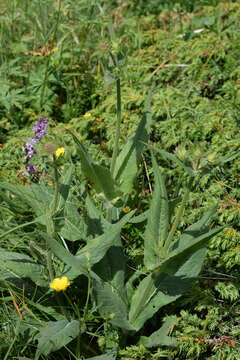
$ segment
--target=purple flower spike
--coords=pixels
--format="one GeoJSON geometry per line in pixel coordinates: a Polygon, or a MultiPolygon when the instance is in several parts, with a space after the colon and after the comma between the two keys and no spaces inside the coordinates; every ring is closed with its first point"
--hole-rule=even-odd
{"type": "Polygon", "coordinates": [[[26,159],[32,158],[36,152],[35,148],[33,147],[32,143],[36,143],[35,144],[39,143],[41,139],[46,133],[48,119],[46,118],[40,118],[39,120],[35,122],[35,126],[32,127],[32,130],[35,132],[34,137],[29,138],[28,141],[31,141],[31,144],[30,142],[26,142],[22,149],[26,152],[26,159]]]}
{"type": "Polygon", "coordinates": [[[33,156],[36,152],[34,148],[31,143],[28,143],[28,142],[23,146],[22,150],[26,152],[26,156],[27,160],[28,158],[32,158],[33,156]]]}
{"type": "Polygon", "coordinates": [[[46,118],[40,118],[39,120],[35,122],[35,126],[32,127],[32,130],[36,132],[37,132],[41,131],[46,130],[48,119],[46,118]]]}

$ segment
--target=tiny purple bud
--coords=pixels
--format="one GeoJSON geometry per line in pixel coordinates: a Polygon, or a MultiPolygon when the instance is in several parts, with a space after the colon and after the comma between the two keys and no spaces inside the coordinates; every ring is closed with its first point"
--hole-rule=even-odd
{"type": "Polygon", "coordinates": [[[33,165],[29,165],[28,168],[28,172],[32,174],[35,173],[35,169],[33,165]]]}
{"type": "Polygon", "coordinates": [[[35,134],[35,138],[39,139],[45,135],[45,131],[43,130],[41,130],[35,134]]]}
{"type": "Polygon", "coordinates": [[[34,143],[39,143],[39,139],[37,138],[29,138],[28,140],[34,143]]]}

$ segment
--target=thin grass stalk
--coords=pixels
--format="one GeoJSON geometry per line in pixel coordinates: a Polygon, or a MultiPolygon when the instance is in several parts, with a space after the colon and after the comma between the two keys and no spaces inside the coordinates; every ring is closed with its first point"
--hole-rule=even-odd
{"type": "Polygon", "coordinates": [[[17,339],[20,326],[21,322],[21,321],[20,317],[17,322],[17,323],[15,331],[15,335],[9,347],[7,352],[4,357],[3,360],[7,360],[8,359],[14,345],[17,339]]]}

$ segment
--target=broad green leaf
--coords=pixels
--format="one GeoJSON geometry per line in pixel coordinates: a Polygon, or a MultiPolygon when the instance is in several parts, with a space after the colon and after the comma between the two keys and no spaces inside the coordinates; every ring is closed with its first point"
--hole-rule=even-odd
{"type": "Polygon", "coordinates": [[[25,346],[31,342],[31,341],[38,333],[40,327],[41,329],[42,324],[42,320],[39,319],[39,317],[33,318],[34,317],[29,317],[26,319],[20,319],[20,322],[16,331],[18,335],[21,334],[22,336],[26,335],[27,332],[28,335],[27,344],[26,343],[24,344],[25,346]]]}
{"type": "Polygon", "coordinates": [[[100,235],[107,230],[107,229],[110,224],[103,216],[101,212],[95,205],[93,201],[90,196],[87,196],[86,199],[85,206],[86,204],[87,215],[86,219],[87,229],[87,234],[89,238],[95,237],[98,235],[100,235]]]}
{"type": "Polygon", "coordinates": [[[97,178],[96,185],[96,190],[99,192],[103,192],[105,196],[108,200],[112,200],[118,196],[115,185],[115,181],[113,179],[109,169],[97,164],[93,164],[93,168],[96,175],[96,180],[97,178]]]}
{"type": "MultiPolygon", "coordinates": [[[[223,230],[224,226],[220,226],[208,231],[207,232],[207,228],[199,237],[198,232],[192,231],[190,234],[186,234],[186,239],[192,242],[186,241],[182,241],[180,246],[178,246],[175,250],[171,251],[167,259],[164,260],[154,271],[158,272],[161,271],[171,274],[175,272],[175,271],[182,262],[187,256],[200,248],[205,246],[208,240],[214,236],[218,233],[223,230]],[[190,239],[189,235],[192,237],[190,239]]],[[[192,273],[190,271],[189,275],[192,273]]],[[[182,236],[182,240],[184,239],[182,236]]]]}
{"type": "Polygon", "coordinates": [[[118,156],[116,161],[116,165],[114,171],[114,178],[119,182],[121,191],[125,194],[132,192],[133,183],[137,175],[138,169],[138,164],[140,160],[141,155],[148,140],[152,118],[151,114],[150,109],[151,96],[149,95],[147,99],[143,116],[136,130],[135,134],[133,134],[127,142],[118,156]]]}
{"type": "Polygon", "coordinates": [[[41,305],[40,303],[32,301],[29,298],[28,300],[28,304],[29,304],[34,308],[35,308],[42,313],[44,313],[48,315],[52,318],[56,320],[60,320],[65,319],[64,315],[63,315],[56,310],[57,309],[53,307],[48,305],[48,306],[41,305]]]}
{"type": "Polygon", "coordinates": [[[162,307],[174,301],[182,295],[190,286],[194,277],[198,275],[201,269],[204,259],[206,251],[205,248],[200,248],[182,260],[182,264],[178,266],[176,271],[171,275],[161,272],[151,274],[142,280],[135,292],[133,296],[129,313],[129,321],[136,330],[137,331],[142,328],[145,322],[149,319],[162,307]]]}
{"type": "Polygon", "coordinates": [[[135,211],[131,211],[131,212],[127,214],[118,222],[114,224],[111,224],[105,233],[93,239],[89,240],[86,246],[79,250],[76,256],[81,262],[84,266],[89,267],[97,263],[104,257],[106,253],[110,248],[112,246],[116,246],[116,238],[118,237],[123,226],[128,223],[129,219],[134,215],[135,211]]]}
{"type": "Polygon", "coordinates": [[[58,211],[65,207],[64,206],[67,200],[69,195],[70,185],[72,179],[73,169],[74,169],[72,164],[64,169],[64,172],[59,180],[59,192],[60,196],[59,197],[59,201],[57,205],[57,209],[58,211]]]}
{"type": "MultiPolygon", "coordinates": [[[[120,230],[114,233],[112,233],[113,226],[102,217],[100,213],[97,215],[97,209],[94,207],[91,212],[91,215],[95,217],[90,220],[94,225],[94,221],[98,215],[98,224],[104,229],[104,233],[109,233],[113,234],[111,246],[100,261],[95,264],[93,271],[102,279],[110,284],[114,287],[118,294],[124,295],[125,291],[124,281],[125,265],[125,257],[124,255],[120,237],[120,230]]],[[[127,219],[123,217],[124,221],[129,222],[133,214],[127,219]]],[[[87,201],[93,205],[92,201],[87,201]]],[[[88,243],[89,244],[91,240],[89,240],[88,243]]],[[[87,208],[90,210],[90,207],[87,208]]]]}
{"type": "Polygon", "coordinates": [[[69,268],[65,274],[71,279],[72,279],[81,274],[89,276],[91,267],[102,259],[110,247],[114,245],[116,237],[120,232],[122,227],[126,224],[133,215],[135,211],[133,211],[126,215],[117,223],[112,225],[107,232],[102,235],[88,241],[87,245],[82,248],[77,254],[76,257],[69,252],[61,245],[54,239],[50,237],[46,234],[42,234],[47,241],[50,248],[56,256],[62,260],[69,268]]]}
{"type": "Polygon", "coordinates": [[[127,319],[128,313],[128,307],[126,303],[126,298],[120,297],[116,290],[108,283],[100,280],[94,281],[93,294],[96,301],[97,306],[101,316],[105,317],[113,326],[127,330],[135,330],[130,324],[127,319]]]}
{"type": "Polygon", "coordinates": [[[140,278],[140,276],[145,275],[143,272],[136,270],[135,271],[132,275],[128,280],[125,285],[127,298],[129,303],[131,303],[132,296],[133,296],[135,291],[134,282],[140,278]]]}
{"type": "Polygon", "coordinates": [[[214,207],[208,211],[203,215],[201,219],[184,230],[183,234],[180,236],[178,240],[174,246],[174,249],[180,249],[188,244],[191,245],[193,240],[197,238],[199,236],[207,232],[209,228],[210,223],[212,220],[213,215],[216,213],[216,207],[214,207]]]}
{"type": "Polygon", "coordinates": [[[219,227],[209,231],[205,230],[205,233],[195,238],[189,243],[182,245],[182,247],[171,252],[167,259],[162,262],[154,271],[154,272],[141,281],[132,298],[131,306],[129,314],[129,321],[137,330],[141,328],[147,319],[151,318],[155,312],[159,310],[163,306],[173,302],[185,292],[191,284],[193,279],[199,274],[203,263],[206,251],[206,244],[208,240],[222,230],[223,227],[219,227]]]}
{"type": "Polygon", "coordinates": [[[165,255],[163,247],[168,234],[169,222],[169,209],[167,193],[163,176],[158,166],[154,157],[152,156],[153,169],[154,171],[155,184],[150,206],[146,228],[144,236],[144,263],[147,269],[152,269],[164,259],[165,255]]]}
{"type": "Polygon", "coordinates": [[[58,350],[65,346],[75,338],[79,335],[80,329],[79,323],[76,319],[69,322],[68,320],[61,320],[55,321],[47,322],[45,327],[41,328],[35,339],[38,340],[38,344],[36,354],[37,358],[42,354],[47,355],[54,351],[58,350]]]}
{"type": "Polygon", "coordinates": [[[73,133],[69,131],[77,145],[78,153],[80,157],[82,169],[87,179],[95,185],[95,190],[98,192],[103,193],[108,200],[113,200],[117,195],[115,187],[115,183],[111,175],[110,170],[100,165],[93,163],[92,159],[83,145],[73,133]]]}
{"type": "Polygon", "coordinates": [[[101,212],[96,206],[92,199],[89,195],[87,195],[85,205],[86,203],[86,208],[89,216],[91,219],[95,219],[100,220],[101,216],[102,216],[101,212]]]}
{"type": "Polygon", "coordinates": [[[44,278],[44,266],[41,265],[35,262],[27,255],[22,254],[14,252],[7,251],[3,249],[0,249],[0,279],[9,280],[9,281],[19,279],[30,278],[36,285],[43,286],[48,286],[48,282],[44,278]]]}
{"type": "Polygon", "coordinates": [[[169,316],[159,330],[158,330],[153,333],[148,337],[144,336],[140,337],[140,344],[142,344],[146,347],[148,348],[160,346],[177,346],[177,342],[176,338],[168,336],[169,333],[177,323],[177,321],[178,321],[176,316],[169,316]]]}
{"type": "Polygon", "coordinates": [[[33,184],[29,186],[23,186],[15,184],[6,183],[4,182],[5,183],[0,183],[0,188],[2,188],[9,191],[13,194],[21,198],[22,201],[29,205],[30,208],[32,208],[36,215],[39,216],[44,214],[48,211],[53,195],[53,190],[45,186],[41,185],[33,184]]]}
{"type": "Polygon", "coordinates": [[[108,250],[105,255],[93,268],[93,270],[103,281],[108,283],[114,289],[116,294],[125,299],[126,299],[125,284],[124,285],[125,275],[125,258],[122,246],[121,245],[119,234],[115,238],[115,245],[111,246],[108,250]]]}
{"type": "Polygon", "coordinates": [[[42,233],[43,238],[47,241],[49,247],[56,256],[65,263],[68,267],[66,271],[68,271],[67,275],[70,279],[71,280],[78,276],[82,274],[88,277],[89,276],[89,272],[87,268],[83,266],[81,262],[77,257],[73,255],[68,251],[58,242],[56,240],[45,233],[42,233]]]}
{"type": "Polygon", "coordinates": [[[77,207],[71,200],[66,202],[64,210],[64,224],[59,233],[61,236],[70,241],[85,240],[87,239],[87,230],[86,225],[83,218],[79,213],[77,207]]]}

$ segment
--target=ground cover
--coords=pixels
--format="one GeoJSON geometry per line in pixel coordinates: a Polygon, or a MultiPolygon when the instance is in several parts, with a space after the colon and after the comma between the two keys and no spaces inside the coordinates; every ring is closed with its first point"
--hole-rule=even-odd
{"type": "Polygon", "coordinates": [[[107,359],[123,358],[146,359],[238,359],[239,347],[239,192],[239,33],[240,2],[180,2],[176,4],[134,1],[127,2],[65,1],[60,2],[17,0],[10,3],[0,1],[1,41],[3,47],[0,60],[1,83],[0,96],[0,153],[1,301],[4,311],[1,315],[0,352],[3,359],[82,359],[86,358],[107,359]]]}

